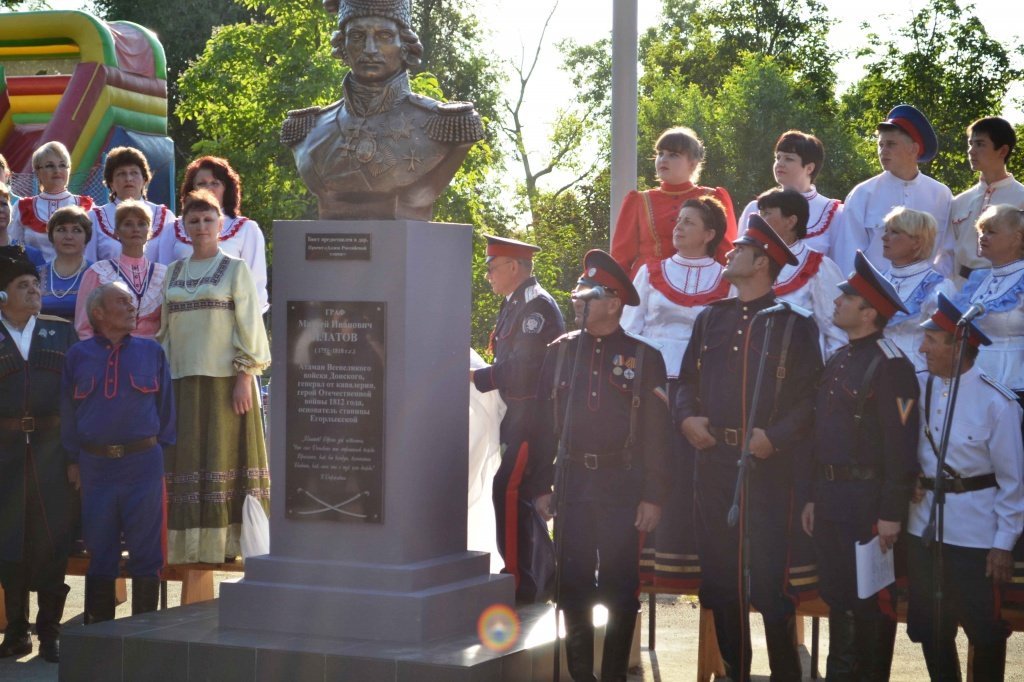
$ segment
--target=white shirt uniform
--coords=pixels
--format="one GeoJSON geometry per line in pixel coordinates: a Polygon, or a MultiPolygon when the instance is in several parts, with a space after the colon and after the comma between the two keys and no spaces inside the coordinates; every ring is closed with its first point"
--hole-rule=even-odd
{"type": "Polygon", "coordinates": [[[708,303],[734,295],[734,290],[722,276],[723,266],[710,257],[692,259],[682,257],[677,254],[656,264],[652,273],[649,264],[642,265],[633,281],[640,297],[638,306],[625,306],[620,324],[625,331],[651,340],[661,350],[669,379],[677,377],[685,350],[691,337],[695,318],[708,303]]]}
{"type": "Polygon", "coordinates": [[[955,242],[955,256],[956,260],[953,280],[959,288],[966,282],[966,277],[961,275],[960,271],[963,266],[972,270],[989,268],[992,264],[978,255],[978,236],[975,224],[983,211],[992,205],[1007,204],[1024,209],[1024,185],[1009,176],[990,185],[982,181],[953,198],[951,212],[951,228],[955,242]]]}
{"type": "Polygon", "coordinates": [[[8,231],[11,242],[35,248],[42,252],[47,263],[51,261],[57,256],[53,245],[50,241],[45,228],[52,214],[60,208],[76,205],[91,208],[92,204],[90,197],[74,195],[67,191],[56,194],[43,192],[33,197],[24,198],[11,204],[11,218],[8,231]],[[27,224],[23,219],[21,202],[28,202],[27,208],[29,220],[36,225],[27,224]]]}
{"type": "Polygon", "coordinates": [[[991,346],[982,346],[976,362],[987,375],[1014,390],[1024,390],[1024,260],[1018,260],[1001,267],[973,272],[962,290],[954,300],[958,308],[965,311],[972,305],[980,303],[985,306],[985,311],[974,323],[993,341],[991,346]]]}
{"type": "Polygon", "coordinates": [[[804,240],[799,240],[789,247],[799,261],[797,265],[784,265],[773,288],[778,298],[812,311],[819,330],[819,343],[824,359],[828,359],[836,350],[849,342],[847,334],[833,324],[834,301],[840,293],[838,284],[846,279],[834,261],[808,246],[804,240]]]}
{"type": "MultiPolygon", "coordinates": [[[[981,490],[945,495],[944,542],[951,545],[974,548],[1012,550],[1024,527],[1024,449],[1021,434],[1021,409],[1009,390],[990,379],[976,365],[962,374],[946,458],[947,465],[964,478],[995,473],[997,486],[981,490]]],[[[925,405],[929,373],[918,373],[921,390],[921,434],[918,447],[918,459],[924,475],[930,478],[936,475],[937,455],[924,431],[929,433],[937,449],[940,443],[951,380],[938,377],[933,378],[930,406],[925,405]]],[[[926,491],[921,502],[910,505],[907,531],[921,538],[928,523],[933,496],[933,491],[926,491]]]]}
{"type": "Polygon", "coordinates": [[[882,235],[884,231],[884,218],[894,208],[901,206],[931,214],[937,222],[936,251],[933,261],[936,270],[948,277],[952,275],[954,242],[949,220],[952,194],[946,186],[920,172],[913,180],[905,181],[886,171],[857,185],[846,198],[843,212],[833,246],[833,258],[843,272],[852,272],[856,250],[860,249],[874,266],[883,271],[891,265],[882,254],[882,235]]]}
{"type": "MultiPolygon", "coordinates": [[[[115,260],[120,256],[122,249],[121,243],[115,236],[116,223],[115,218],[116,208],[122,201],[117,199],[102,206],[93,207],[89,214],[93,224],[93,231],[92,238],[86,247],[85,255],[86,259],[94,263],[104,260],[115,260]]],[[[174,215],[166,206],[145,201],[145,205],[149,207],[151,215],[151,233],[150,240],[146,246],[148,251],[150,243],[155,242],[161,235],[164,229],[169,226],[173,229],[174,215]]]]}
{"type": "MultiPolygon", "coordinates": [[[[227,255],[244,260],[249,267],[257,289],[261,311],[266,312],[269,308],[267,285],[266,247],[263,234],[258,224],[251,219],[241,216],[232,217],[225,215],[224,222],[219,238],[219,248],[227,255]]],[[[192,244],[179,217],[164,230],[159,239],[154,239],[147,245],[146,256],[152,260],[168,265],[177,260],[182,260],[192,254],[192,244]]]]}
{"type": "Polygon", "coordinates": [[[883,274],[893,285],[909,313],[897,312],[890,320],[884,335],[896,344],[913,363],[918,372],[928,369],[926,360],[919,350],[925,331],[918,325],[931,317],[937,307],[937,297],[940,292],[950,299],[954,297],[956,289],[954,284],[935,270],[930,262],[923,260],[905,266],[892,267],[883,274]]]}
{"type": "MultiPolygon", "coordinates": [[[[803,241],[811,248],[833,259],[833,244],[843,210],[843,205],[841,201],[829,198],[819,194],[812,184],[810,191],[802,193],[809,205],[809,216],[806,236],[803,241]]],[[[758,212],[757,201],[753,200],[745,207],[741,215],[738,229],[741,234],[746,231],[747,221],[749,216],[758,212]]]]}

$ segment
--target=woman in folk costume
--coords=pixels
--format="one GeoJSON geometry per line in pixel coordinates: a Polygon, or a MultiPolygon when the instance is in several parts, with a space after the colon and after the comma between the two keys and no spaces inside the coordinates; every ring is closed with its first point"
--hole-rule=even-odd
{"type": "MultiPolygon", "coordinates": [[[[842,211],[842,201],[819,194],[814,182],[824,163],[825,151],[823,143],[816,136],[796,130],[788,130],[779,137],[774,148],[773,176],[779,185],[778,189],[791,189],[801,193],[808,202],[809,212],[804,240],[807,246],[832,258],[832,245],[836,232],[832,228],[838,224],[842,211]]],[[[745,207],[740,217],[739,226],[745,227],[748,216],[759,211],[756,198],[745,207]]]]}
{"type": "Polygon", "coordinates": [[[269,470],[256,379],[270,364],[269,344],[261,317],[258,292],[246,262],[224,253],[218,247],[224,221],[217,198],[208,190],[197,190],[184,196],[182,220],[193,248],[191,255],[170,265],[165,279],[161,329],[158,335],[170,362],[178,420],[176,446],[165,451],[168,480],[168,563],[217,563],[239,555],[243,504],[247,495],[255,497],[269,513],[269,470]]]}
{"type": "Polygon", "coordinates": [[[153,262],[144,256],[144,249],[150,234],[152,212],[149,203],[139,200],[127,199],[119,202],[114,218],[114,234],[119,244],[117,257],[102,260],[92,265],[84,274],[74,313],[75,328],[81,340],[93,337],[94,333],[86,308],[89,293],[101,285],[116,282],[124,283],[133,297],[137,313],[137,321],[133,336],[154,339],[161,326],[163,287],[167,266],[153,262]]]}
{"type": "Polygon", "coordinates": [[[657,175],[661,183],[658,188],[642,191],[632,191],[625,197],[616,225],[611,247],[611,255],[633,278],[642,265],[650,259],[659,260],[670,257],[674,250],[672,233],[682,205],[687,199],[711,195],[720,201],[726,212],[726,232],[715,253],[715,259],[722,263],[736,236],[736,225],[732,201],[727,191],[720,187],[713,188],[696,185],[705,156],[704,146],[694,131],[679,126],[663,132],[655,145],[655,165],[657,175]]]}
{"type": "Polygon", "coordinates": [[[75,195],[68,191],[71,168],[70,154],[62,143],[53,141],[45,144],[36,149],[32,156],[32,164],[39,182],[40,194],[23,198],[15,204],[9,231],[12,241],[39,250],[48,262],[55,258],[55,250],[47,235],[47,223],[54,212],[66,206],[78,206],[88,212],[94,204],[90,197],[75,195]]]}
{"type": "MultiPolygon", "coordinates": [[[[625,307],[620,323],[626,332],[643,337],[661,350],[669,380],[677,378],[685,350],[690,338],[696,317],[707,304],[733,294],[734,290],[722,274],[724,267],[713,258],[727,230],[728,215],[724,206],[713,196],[706,195],[685,200],[680,211],[672,233],[675,254],[660,261],[652,260],[641,266],[633,282],[640,298],[639,305],[625,307]]],[[[674,430],[673,445],[677,455],[673,460],[671,471],[673,493],[667,498],[661,524],[648,538],[641,555],[641,581],[667,592],[696,593],[700,575],[693,521],[694,454],[692,447],[674,430]]]]}
{"type": "Polygon", "coordinates": [[[152,227],[150,238],[155,246],[165,228],[172,229],[176,217],[168,207],[150,202],[146,198],[146,191],[152,178],[152,173],[145,155],[137,148],[121,146],[110,150],[104,163],[104,183],[110,191],[110,202],[92,209],[95,236],[87,250],[87,257],[94,263],[107,259],[116,260],[121,253],[122,245],[116,234],[116,210],[123,200],[138,200],[150,211],[149,223],[152,227]]]}
{"type": "Polygon", "coordinates": [[[929,213],[898,206],[886,216],[882,239],[884,256],[892,265],[883,273],[899,295],[907,312],[897,311],[889,321],[884,335],[894,342],[914,364],[918,372],[927,370],[927,362],[919,350],[924,336],[924,329],[919,326],[930,319],[938,306],[937,297],[940,292],[949,298],[955,294],[955,284],[933,268],[932,260],[937,232],[937,223],[929,213]]]}
{"type": "MultiPolygon", "coordinates": [[[[214,195],[223,211],[223,223],[218,237],[220,250],[230,256],[241,259],[247,264],[257,288],[261,313],[269,309],[265,239],[259,225],[253,220],[241,215],[242,187],[241,179],[226,159],[210,156],[205,156],[193,161],[186,169],[180,192],[182,199],[196,189],[206,189],[214,195]]],[[[150,258],[165,264],[187,258],[192,252],[192,242],[181,218],[175,222],[172,229],[166,230],[158,241],[160,246],[152,246],[147,252],[150,258]]]]}

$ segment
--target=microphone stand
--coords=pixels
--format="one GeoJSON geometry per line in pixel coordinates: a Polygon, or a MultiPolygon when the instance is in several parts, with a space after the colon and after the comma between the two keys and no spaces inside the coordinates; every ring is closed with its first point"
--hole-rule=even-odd
{"type": "MultiPolygon", "coordinates": [[[[749,472],[756,464],[750,451],[750,443],[756,413],[759,405],[766,358],[774,324],[774,315],[770,315],[766,321],[763,351],[760,355],[751,406],[745,426],[744,440],[740,458],[732,505],[728,514],[727,522],[730,527],[735,527],[740,518],[742,508],[742,519],[741,534],[742,538],[741,555],[742,568],[741,615],[742,634],[745,640],[749,640],[749,624],[750,592],[751,588],[749,502],[748,496],[749,472]]],[[[747,677],[745,670],[745,655],[741,649],[740,674],[741,680],[747,677]]]]}
{"type": "Polygon", "coordinates": [[[951,379],[951,386],[947,400],[942,432],[937,455],[937,461],[934,479],[934,493],[929,515],[929,520],[922,537],[923,543],[927,546],[935,540],[933,550],[935,557],[935,578],[933,643],[937,650],[940,645],[944,595],[943,583],[944,508],[946,495],[945,476],[946,458],[955,407],[961,379],[962,364],[965,354],[969,333],[967,327],[968,321],[961,319],[957,326],[956,335],[958,344],[953,375],[951,379]]]}
{"type": "MultiPolygon", "coordinates": [[[[589,311],[590,299],[585,299],[583,308],[580,333],[574,355],[564,416],[558,444],[555,466],[554,497],[555,505],[554,528],[556,566],[554,582],[555,614],[555,643],[553,660],[554,670],[553,681],[559,682],[561,669],[561,641],[560,628],[562,611],[560,595],[564,544],[562,526],[563,511],[565,502],[565,491],[568,480],[568,445],[573,413],[573,399],[580,360],[589,311]]],[[[559,381],[561,377],[555,377],[555,381],[559,381]]]]}

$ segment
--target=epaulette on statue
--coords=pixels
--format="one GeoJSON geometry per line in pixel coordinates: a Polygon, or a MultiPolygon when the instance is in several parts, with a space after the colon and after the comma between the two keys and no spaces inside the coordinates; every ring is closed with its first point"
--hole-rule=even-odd
{"type": "Polygon", "coordinates": [[[408,99],[413,103],[432,112],[425,125],[427,137],[436,142],[452,144],[470,144],[484,138],[484,127],[481,119],[471,102],[454,101],[442,103],[414,94],[408,99]]]}
{"type": "Polygon", "coordinates": [[[291,147],[305,139],[314,126],[316,119],[325,107],[314,106],[302,109],[289,111],[286,118],[282,124],[280,136],[280,142],[285,145],[291,147]]]}

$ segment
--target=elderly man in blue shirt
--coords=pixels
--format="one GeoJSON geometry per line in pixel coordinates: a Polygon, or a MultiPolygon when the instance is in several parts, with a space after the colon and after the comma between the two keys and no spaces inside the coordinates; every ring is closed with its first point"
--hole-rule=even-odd
{"type": "Polygon", "coordinates": [[[71,461],[69,477],[81,487],[83,539],[91,558],[86,580],[86,624],[113,619],[115,606],[114,583],[120,572],[121,536],[123,532],[129,555],[126,567],[132,579],[132,615],[156,610],[160,570],[164,563],[162,532],[164,517],[163,493],[164,447],[175,444],[175,413],[168,362],[161,346],[154,341],[131,336],[136,324],[136,301],[122,283],[110,283],[93,290],[86,303],[86,312],[97,335],[72,347],[67,354],[63,376],[61,416],[62,441],[71,461]]]}

